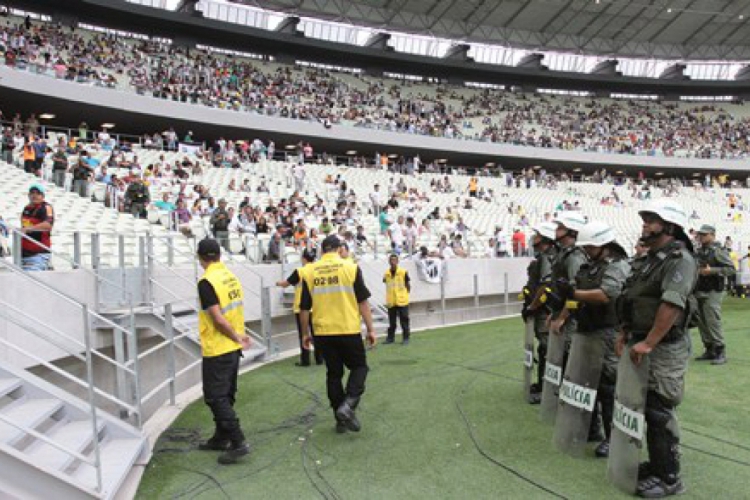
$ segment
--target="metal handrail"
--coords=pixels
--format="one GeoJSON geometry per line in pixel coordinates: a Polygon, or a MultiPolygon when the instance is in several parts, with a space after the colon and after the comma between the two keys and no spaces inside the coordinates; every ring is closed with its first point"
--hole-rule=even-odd
{"type": "MultiPolygon", "coordinates": [[[[49,362],[12,343],[5,339],[0,338],[0,343],[24,355],[70,381],[83,387],[89,387],[89,384],[77,377],[49,362]]],[[[131,412],[135,412],[137,408],[106,392],[101,389],[94,387],[93,389],[96,395],[101,397],[131,412]]],[[[122,368],[126,371],[134,375],[133,371],[126,368],[122,368]]],[[[6,315],[2,317],[9,319],[6,315]]]]}
{"type": "MultiPolygon", "coordinates": [[[[35,240],[16,228],[10,227],[10,231],[14,234],[14,246],[13,251],[14,255],[20,255],[21,249],[21,245],[16,245],[19,240],[24,239],[45,250],[52,256],[56,256],[65,260],[71,264],[74,269],[79,269],[92,276],[96,279],[109,284],[121,291],[129,304],[133,304],[133,298],[131,293],[124,288],[113,281],[103,277],[98,273],[92,270],[82,266],[81,262],[76,262],[75,258],[71,258],[62,252],[58,252],[36,240],[35,240]]],[[[89,233],[94,235],[99,233],[89,233]]]]}
{"type": "MultiPolygon", "coordinates": [[[[80,307],[85,307],[87,306],[74,298],[43,281],[35,277],[32,273],[28,273],[24,271],[16,265],[4,260],[0,260],[0,264],[20,276],[33,282],[74,305],[80,307]]],[[[130,337],[134,337],[134,333],[126,329],[97,313],[89,311],[89,315],[104,323],[107,327],[121,331],[130,337]]],[[[131,305],[130,310],[131,315],[134,314],[134,310],[142,308],[136,308],[131,305]]]]}

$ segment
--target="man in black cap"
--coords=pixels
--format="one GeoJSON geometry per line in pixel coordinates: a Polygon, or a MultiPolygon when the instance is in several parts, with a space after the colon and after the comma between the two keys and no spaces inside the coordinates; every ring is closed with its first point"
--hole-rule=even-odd
{"type": "Polygon", "coordinates": [[[221,465],[235,464],[239,458],[250,453],[234,409],[239,363],[242,351],[250,348],[250,339],[245,333],[243,290],[240,281],[220,260],[221,252],[219,243],[212,239],[203,239],[198,246],[198,258],[205,273],[197,284],[201,305],[199,316],[199,330],[202,353],[202,372],[204,399],[214,415],[215,433],[209,440],[199,445],[199,450],[212,450],[225,452],[217,459],[221,465]]]}
{"type": "Polygon", "coordinates": [[[327,393],[336,421],[336,432],[343,433],[349,430],[357,433],[361,428],[355,412],[365,388],[365,383],[368,371],[365,350],[361,335],[361,323],[363,319],[367,329],[367,341],[373,347],[376,341],[369,301],[370,293],[366,286],[360,269],[354,261],[342,259],[338,253],[341,242],[335,234],[324,238],[321,246],[323,255],[319,261],[311,265],[303,280],[300,304],[300,322],[304,346],[309,349],[313,340],[309,332],[310,311],[315,307],[315,313],[312,318],[315,335],[316,349],[320,349],[327,366],[327,393]],[[342,383],[345,367],[351,371],[345,389],[342,383]]]}

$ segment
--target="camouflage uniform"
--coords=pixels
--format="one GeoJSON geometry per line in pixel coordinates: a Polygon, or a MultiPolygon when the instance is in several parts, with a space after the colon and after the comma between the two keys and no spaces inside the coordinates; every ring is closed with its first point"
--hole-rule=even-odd
{"type": "MultiPolygon", "coordinates": [[[[529,265],[527,269],[528,279],[526,287],[531,298],[535,297],[540,286],[549,283],[552,275],[552,264],[557,252],[556,246],[552,245],[546,251],[537,253],[536,257],[529,265]]],[[[535,336],[538,342],[537,352],[538,360],[537,370],[539,387],[541,387],[543,379],[548,340],[548,329],[546,325],[548,314],[546,308],[541,307],[533,311],[534,327],[535,336]]]]}
{"type": "Polygon", "coordinates": [[[647,427],[646,437],[650,460],[650,473],[671,484],[679,475],[679,427],[675,409],[682,401],[684,394],[684,381],[690,353],[690,338],[687,331],[687,325],[691,311],[695,309],[694,287],[697,280],[697,268],[695,258],[682,242],[673,241],[660,249],[650,250],[641,268],[630,275],[626,282],[621,301],[618,305],[622,329],[629,337],[628,349],[637,343],[646,339],[654,324],[660,304],[667,303],[677,307],[683,311],[669,331],[648,355],[650,364],[645,416],[647,427]]]}
{"type": "Polygon", "coordinates": [[[735,274],[735,267],[728,252],[717,241],[701,247],[696,251],[696,258],[700,269],[707,265],[711,267],[711,274],[707,276],[699,276],[695,292],[698,305],[696,319],[707,354],[703,359],[712,359],[724,350],[724,338],[721,319],[721,306],[725,291],[726,277],[730,276],[735,274]]]}
{"type": "MultiPolygon", "coordinates": [[[[601,290],[611,301],[606,304],[595,304],[578,301],[578,308],[576,312],[577,324],[577,335],[596,336],[602,338],[603,346],[602,369],[598,385],[597,398],[601,406],[602,422],[606,438],[610,437],[612,419],[614,407],[615,391],[618,358],[615,353],[616,327],[618,323],[615,304],[621,294],[631,268],[622,256],[614,256],[582,265],[576,277],[576,290],[601,290]]],[[[593,417],[594,426],[598,427],[596,410],[593,417]]]]}

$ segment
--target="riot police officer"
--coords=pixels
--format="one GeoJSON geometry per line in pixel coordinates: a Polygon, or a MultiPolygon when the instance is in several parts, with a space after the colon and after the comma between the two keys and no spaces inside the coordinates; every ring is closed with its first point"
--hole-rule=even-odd
{"type": "Polygon", "coordinates": [[[557,253],[556,236],[557,224],[550,222],[544,222],[533,228],[535,233],[532,240],[532,244],[535,254],[535,259],[531,261],[527,269],[528,279],[524,292],[524,310],[522,315],[524,320],[532,319],[534,324],[534,335],[537,340],[537,383],[532,384],[529,396],[529,404],[540,404],[548,341],[548,328],[546,322],[550,312],[543,305],[537,294],[539,287],[550,283],[552,272],[552,263],[557,253]]]}
{"type": "Polygon", "coordinates": [[[690,345],[687,327],[695,302],[693,291],[697,278],[697,267],[692,251],[692,244],[685,231],[689,220],[682,206],[670,199],[654,200],[639,213],[643,221],[642,238],[649,248],[648,256],[640,269],[632,273],[627,280],[619,306],[621,330],[616,347],[618,355],[626,350],[635,365],[639,365],[645,356],[649,358],[648,385],[646,395],[645,419],[647,426],[646,437],[649,460],[639,468],[637,494],[642,497],[657,498],[681,493],[685,490],[680,475],[679,428],[675,410],[684,397],[684,380],[689,358],[690,345]]]}
{"type": "MultiPolygon", "coordinates": [[[[615,232],[607,223],[600,221],[591,221],[579,233],[577,245],[583,248],[591,261],[581,266],[575,278],[575,288],[569,285],[559,284],[558,288],[565,299],[571,299],[567,303],[573,310],[578,325],[574,337],[585,336],[589,342],[601,342],[601,357],[596,359],[586,359],[583,355],[584,362],[597,364],[591,367],[577,367],[579,374],[595,374],[601,370],[598,380],[586,380],[584,375],[578,383],[586,383],[590,387],[598,387],[596,399],[599,404],[605,436],[595,451],[597,457],[604,458],[608,456],[615,397],[615,389],[618,359],[615,353],[616,327],[618,322],[615,305],[620,296],[630,269],[625,250],[617,243],[615,232]]],[[[595,403],[591,421],[594,428],[598,428],[597,406],[595,403]]],[[[583,345],[578,340],[574,340],[574,345],[583,345]]],[[[599,349],[585,352],[599,352],[599,349]]],[[[597,434],[596,429],[592,434],[597,434]]]]}
{"type": "Polygon", "coordinates": [[[705,350],[703,354],[696,359],[700,361],[710,360],[713,365],[726,364],[726,356],[721,317],[721,309],[727,277],[734,275],[736,271],[730,255],[722,245],[716,241],[715,228],[705,223],[697,232],[701,246],[696,250],[696,260],[698,261],[699,275],[695,293],[698,305],[696,318],[705,350]]]}

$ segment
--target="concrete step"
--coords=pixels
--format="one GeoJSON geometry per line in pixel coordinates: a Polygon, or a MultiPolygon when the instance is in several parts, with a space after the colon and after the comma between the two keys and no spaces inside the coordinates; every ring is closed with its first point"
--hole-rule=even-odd
{"type": "MultiPolygon", "coordinates": [[[[56,399],[23,399],[4,408],[0,412],[3,417],[17,424],[27,428],[34,429],[50,417],[63,406],[62,402],[56,399]]],[[[0,421],[0,442],[13,445],[26,435],[25,432],[10,424],[0,421]]]]}
{"type": "Polygon", "coordinates": [[[0,378],[0,398],[5,396],[9,394],[20,387],[21,387],[21,380],[17,378],[10,377],[8,378],[0,378]]]}
{"type": "MultiPolygon", "coordinates": [[[[51,440],[67,449],[80,453],[84,452],[88,446],[93,443],[94,436],[92,423],[88,420],[75,420],[62,423],[44,434],[51,440]]],[[[54,470],[63,471],[76,460],[74,457],[47,443],[38,440],[23,451],[32,458],[34,464],[54,470]]],[[[97,422],[97,435],[105,427],[103,422],[100,418],[97,422]]]]}
{"type": "MultiPolygon", "coordinates": [[[[145,442],[141,439],[123,438],[104,441],[100,444],[100,459],[102,466],[102,473],[103,497],[107,498],[117,491],[136,460],[140,455],[145,442]]],[[[94,489],[97,485],[96,469],[82,463],[72,475],[73,479],[88,487],[94,489]]]]}

